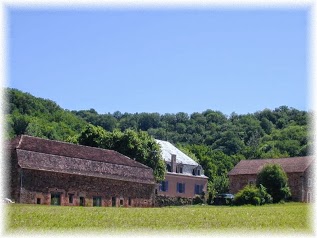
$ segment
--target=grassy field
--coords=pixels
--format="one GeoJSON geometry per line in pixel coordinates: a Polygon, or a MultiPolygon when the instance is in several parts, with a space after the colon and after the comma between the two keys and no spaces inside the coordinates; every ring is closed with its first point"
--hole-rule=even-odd
{"type": "Polygon", "coordinates": [[[33,232],[46,231],[80,231],[81,229],[95,231],[116,231],[123,232],[127,231],[131,232],[146,231],[164,231],[168,230],[185,232],[188,231],[198,230],[202,232],[217,231],[227,231],[228,229],[236,231],[283,232],[293,232],[312,233],[310,218],[311,205],[296,203],[289,203],[287,204],[282,204],[259,206],[225,207],[227,206],[196,206],[153,208],[132,208],[76,207],[33,205],[12,204],[6,206],[6,231],[9,232],[29,231],[33,232]]]}

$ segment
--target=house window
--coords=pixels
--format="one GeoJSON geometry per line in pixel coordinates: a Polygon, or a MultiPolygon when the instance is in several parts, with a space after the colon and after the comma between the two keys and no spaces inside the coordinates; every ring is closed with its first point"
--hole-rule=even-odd
{"type": "Polygon", "coordinates": [[[61,197],[59,193],[51,193],[51,205],[61,205],[61,197]]]}
{"type": "Polygon", "coordinates": [[[132,203],[131,198],[130,196],[128,199],[128,204],[130,207],[132,203]]]}
{"type": "Polygon", "coordinates": [[[197,174],[195,175],[200,176],[201,174],[201,170],[199,169],[197,169],[197,174]]]}
{"type": "Polygon", "coordinates": [[[102,203],[100,202],[102,201],[100,196],[94,196],[93,199],[93,206],[97,206],[100,207],[102,203]]]}
{"type": "Polygon", "coordinates": [[[180,193],[185,193],[185,183],[177,183],[177,192],[180,193]]]}
{"type": "Polygon", "coordinates": [[[159,186],[160,191],[167,192],[168,190],[168,181],[161,181],[160,188],[159,186]]]}
{"type": "Polygon", "coordinates": [[[198,195],[202,194],[203,190],[203,185],[195,184],[195,194],[199,194],[198,195]]]}
{"type": "Polygon", "coordinates": [[[169,172],[171,172],[171,165],[170,164],[166,164],[166,170],[169,172]]]}
{"type": "Polygon", "coordinates": [[[74,194],[69,194],[69,198],[68,196],[69,200],[69,203],[72,204],[73,202],[74,194]]]}
{"type": "Polygon", "coordinates": [[[177,166],[176,169],[176,173],[183,173],[183,166],[177,166]]]}
{"type": "Polygon", "coordinates": [[[250,187],[251,186],[255,184],[254,180],[250,180],[249,183],[250,187]]]}
{"type": "Polygon", "coordinates": [[[41,204],[41,198],[37,198],[36,202],[37,204],[41,204]]]}
{"type": "Polygon", "coordinates": [[[201,174],[201,169],[199,167],[195,167],[197,168],[194,168],[192,174],[195,175],[200,176],[201,174]]]}

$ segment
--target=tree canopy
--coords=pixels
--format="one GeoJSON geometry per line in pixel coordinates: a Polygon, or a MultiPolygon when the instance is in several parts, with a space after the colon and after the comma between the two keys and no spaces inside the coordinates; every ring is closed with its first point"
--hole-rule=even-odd
{"type": "Polygon", "coordinates": [[[105,131],[103,128],[91,125],[87,125],[85,129],[80,133],[77,139],[79,144],[84,145],[103,148],[117,151],[143,164],[148,166],[153,169],[156,181],[162,181],[165,176],[165,164],[161,156],[161,150],[159,144],[155,141],[153,137],[149,136],[146,132],[140,131],[136,131],[128,129],[123,132],[116,130],[112,132],[105,131]]]}
{"type": "Polygon", "coordinates": [[[282,200],[287,200],[291,195],[290,188],[289,188],[287,183],[288,179],[286,174],[281,166],[277,164],[268,164],[263,168],[257,176],[257,180],[256,182],[257,186],[263,185],[266,189],[268,193],[272,196],[273,200],[274,203],[278,203],[282,200]]]}

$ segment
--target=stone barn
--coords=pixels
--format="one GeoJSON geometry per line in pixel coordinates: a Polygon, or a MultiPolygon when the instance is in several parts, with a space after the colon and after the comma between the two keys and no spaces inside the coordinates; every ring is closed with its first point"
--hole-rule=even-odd
{"type": "Polygon", "coordinates": [[[115,151],[44,139],[23,135],[10,141],[8,157],[9,157],[10,184],[8,194],[18,203],[55,205],[76,206],[101,206],[148,207],[153,206],[154,198],[154,192],[156,184],[152,169],[115,151]]]}
{"type": "Polygon", "coordinates": [[[304,157],[298,157],[275,159],[266,159],[244,160],[240,161],[228,174],[230,183],[230,193],[234,194],[249,184],[255,184],[256,182],[257,175],[262,169],[266,164],[279,164],[283,169],[286,173],[288,178],[288,186],[290,187],[293,201],[310,202],[314,201],[313,192],[313,177],[314,173],[313,162],[314,160],[312,156],[306,156],[304,157]]]}

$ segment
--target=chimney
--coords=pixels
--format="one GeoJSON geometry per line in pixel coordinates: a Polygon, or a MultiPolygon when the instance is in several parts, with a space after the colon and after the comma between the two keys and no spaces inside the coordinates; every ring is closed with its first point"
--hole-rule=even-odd
{"type": "Polygon", "coordinates": [[[175,173],[176,171],[176,155],[175,154],[171,154],[171,172],[175,173]]]}

